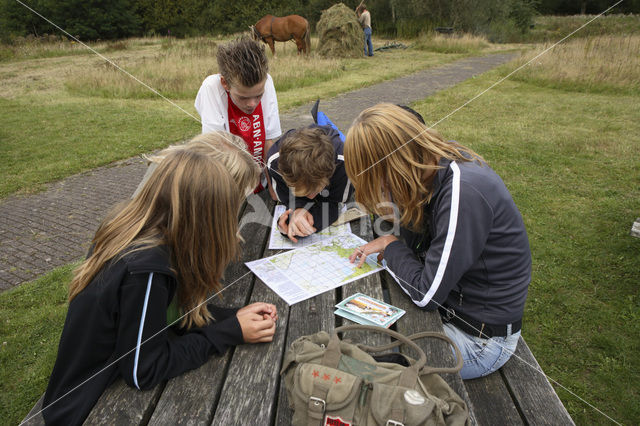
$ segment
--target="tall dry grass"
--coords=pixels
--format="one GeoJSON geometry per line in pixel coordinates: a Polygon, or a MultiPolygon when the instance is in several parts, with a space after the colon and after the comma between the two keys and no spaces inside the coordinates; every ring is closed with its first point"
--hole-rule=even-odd
{"type": "Polygon", "coordinates": [[[542,15],[534,18],[534,26],[525,36],[523,41],[528,42],[554,42],[571,33],[585,24],[590,23],[572,36],[577,38],[616,34],[620,35],[640,33],[640,15],[636,14],[631,14],[627,15],[621,14],[608,14],[603,16],[589,15],[557,16],[542,15]]]}
{"type": "MultiPolygon", "coordinates": [[[[121,67],[164,95],[174,99],[192,99],[206,76],[217,73],[218,69],[216,61],[217,42],[207,37],[201,37],[183,40],[165,39],[157,51],[149,54],[121,58],[117,63],[121,67]]],[[[340,60],[320,58],[312,54],[306,57],[297,55],[296,46],[277,43],[277,56],[269,59],[270,73],[279,92],[310,85],[337,77],[346,71],[340,60]]],[[[103,62],[69,76],[65,84],[72,93],[98,97],[131,99],[154,98],[155,94],[109,63],[103,62]]]]}
{"type": "Polygon", "coordinates": [[[449,36],[437,34],[425,35],[418,38],[414,45],[416,49],[440,53],[472,53],[487,48],[490,44],[485,37],[468,34],[464,34],[460,36],[449,36]]]}
{"type": "MultiPolygon", "coordinates": [[[[52,36],[34,37],[22,37],[16,38],[9,43],[0,43],[0,62],[28,59],[48,58],[73,55],[92,55],[91,51],[81,44],[62,37],[50,35],[52,36]]],[[[91,48],[99,52],[104,53],[125,50],[129,49],[135,41],[141,39],[126,39],[122,40],[93,42],[87,43],[91,48]]]]}
{"type": "MultiPolygon", "coordinates": [[[[513,76],[516,80],[533,82],[539,84],[563,89],[601,92],[606,91],[627,91],[640,92],[640,35],[605,35],[570,40],[555,47],[535,60],[513,76]]],[[[528,52],[522,56],[520,60],[522,64],[526,63],[551,45],[547,44],[533,51],[528,52]]]]}

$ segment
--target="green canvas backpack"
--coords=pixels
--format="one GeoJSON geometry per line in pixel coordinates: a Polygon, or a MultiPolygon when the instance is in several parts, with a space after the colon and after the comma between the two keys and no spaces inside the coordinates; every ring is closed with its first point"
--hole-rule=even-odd
{"type": "Polygon", "coordinates": [[[417,425],[469,425],[469,412],[465,403],[437,373],[457,373],[462,367],[462,357],[460,351],[446,335],[440,333],[424,332],[407,337],[394,331],[373,326],[351,325],[338,328],[332,336],[323,331],[309,336],[304,336],[294,341],[286,353],[281,374],[284,378],[289,404],[294,411],[292,425],[333,425],[337,426],[368,425],[412,426],[417,425]],[[434,368],[426,366],[426,354],[413,340],[429,337],[445,340],[455,348],[457,365],[450,368],[434,368]],[[387,345],[374,347],[355,344],[340,340],[337,333],[353,330],[366,330],[389,334],[397,340],[387,345]],[[395,351],[374,357],[370,354],[389,350],[403,344],[410,346],[420,355],[416,361],[395,351]]]}

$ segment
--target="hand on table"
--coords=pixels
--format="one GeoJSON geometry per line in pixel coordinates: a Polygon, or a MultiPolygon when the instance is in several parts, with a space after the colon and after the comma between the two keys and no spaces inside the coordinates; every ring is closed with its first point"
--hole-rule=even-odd
{"type": "Polygon", "coordinates": [[[241,327],[244,341],[248,343],[268,342],[272,341],[275,333],[276,322],[278,318],[277,311],[275,305],[262,302],[258,302],[246,306],[238,310],[236,314],[241,327]]]}
{"type": "Polygon", "coordinates": [[[281,231],[287,234],[288,238],[296,244],[298,241],[295,236],[300,236],[305,237],[314,233],[317,229],[313,227],[314,222],[313,217],[308,211],[302,208],[297,208],[292,214],[292,209],[288,209],[282,214],[278,220],[278,225],[281,231]],[[288,226],[286,222],[290,214],[291,215],[288,226]]]}
{"type": "Polygon", "coordinates": [[[393,235],[385,235],[375,239],[372,241],[362,246],[356,248],[354,252],[350,255],[349,260],[352,263],[358,261],[357,267],[361,268],[365,261],[367,256],[373,253],[379,253],[377,258],[378,262],[382,261],[385,248],[392,242],[399,240],[393,235]]]}

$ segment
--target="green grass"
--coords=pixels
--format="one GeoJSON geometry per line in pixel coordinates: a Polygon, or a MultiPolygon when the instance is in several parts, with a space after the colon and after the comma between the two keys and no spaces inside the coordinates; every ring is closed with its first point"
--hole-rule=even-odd
{"type": "Polygon", "coordinates": [[[596,35],[613,35],[617,34],[622,35],[636,34],[640,33],[640,15],[627,15],[614,13],[598,17],[594,21],[595,15],[551,16],[539,16],[534,19],[534,27],[524,36],[525,42],[556,42],[568,35],[590,21],[593,21],[576,33],[575,37],[588,37],[596,35]]]}
{"type": "Polygon", "coordinates": [[[165,147],[169,142],[183,140],[197,134],[200,129],[199,123],[174,107],[160,100],[146,101],[111,101],[69,97],[62,99],[43,99],[31,96],[17,99],[0,99],[0,107],[3,113],[0,119],[0,155],[1,171],[0,198],[19,190],[37,191],[44,183],[160,148],[165,147]]]}
{"type": "Polygon", "coordinates": [[[67,310],[67,286],[71,279],[72,270],[77,264],[73,264],[59,268],[39,279],[0,294],[0,365],[0,418],[3,424],[17,424],[26,416],[45,389],[55,361],[58,343],[67,310]]]}
{"type": "MultiPolygon", "coordinates": [[[[200,123],[96,57],[89,55],[46,58],[51,50],[45,46],[38,50],[34,46],[32,54],[40,58],[0,63],[0,106],[3,112],[0,120],[0,199],[16,192],[23,193],[41,190],[45,184],[90,169],[158,149],[189,138],[200,133],[200,123]]],[[[307,58],[298,58],[293,44],[278,43],[278,56],[270,59],[270,71],[276,86],[281,113],[292,107],[320,98],[325,98],[427,68],[450,62],[465,56],[504,49],[472,40],[472,49],[455,54],[442,54],[414,49],[385,51],[370,59],[326,59],[314,56],[307,58]]],[[[114,53],[107,56],[142,80],[160,91],[199,120],[193,104],[198,89],[205,76],[216,71],[214,56],[216,44],[222,40],[202,37],[187,40],[143,39],[95,45],[104,51],[111,49],[114,53]]],[[[464,46],[466,41],[460,41],[457,46],[464,46]]]]}
{"type": "MultiPolygon", "coordinates": [[[[525,312],[523,335],[546,374],[622,424],[637,424],[640,420],[640,356],[640,301],[638,285],[640,266],[640,239],[629,236],[631,225],[640,214],[637,201],[640,197],[640,157],[637,150],[640,145],[640,96],[608,93],[576,93],[569,84],[566,90],[538,86],[525,81],[505,81],[436,127],[446,137],[467,145],[485,157],[505,181],[522,213],[527,227],[533,258],[533,276],[525,312]]],[[[464,83],[415,105],[429,123],[433,123],[507,74],[507,67],[464,83]]],[[[609,420],[557,385],[556,390],[577,424],[609,424],[609,420]]]]}

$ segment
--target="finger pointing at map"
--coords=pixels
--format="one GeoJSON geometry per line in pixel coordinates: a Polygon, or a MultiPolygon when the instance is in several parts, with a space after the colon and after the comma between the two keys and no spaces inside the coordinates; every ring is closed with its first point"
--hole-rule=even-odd
{"type": "Polygon", "coordinates": [[[391,235],[386,235],[375,239],[372,241],[362,246],[356,248],[349,258],[349,262],[353,263],[358,259],[357,267],[362,267],[366,260],[367,256],[373,253],[379,253],[382,255],[387,245],[394,241],[398,240],[395,236],[391,235]]]}
{"type": "Polygon", "coordinates": [[[292,211],[292,209],[289,209],[280,215],[277,223],[280,231],[285,234],[288,234],[288,224],[287,222],[289,215],[292,211]]]}

